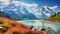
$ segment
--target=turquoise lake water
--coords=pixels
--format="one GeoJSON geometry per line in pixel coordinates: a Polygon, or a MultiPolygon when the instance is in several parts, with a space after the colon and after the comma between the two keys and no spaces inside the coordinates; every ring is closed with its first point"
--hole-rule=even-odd
{"type": "Polygon", "coordinates": [[[42,27],[42,26],[46,27],[50,27],[56,30],[58,32],[55,34],[60,34],[60,24],[56,24],[48,23],[43,22],[43,20],[22,20],[19,22],[23,22],[21,23],[31,26],[42,27]]]}

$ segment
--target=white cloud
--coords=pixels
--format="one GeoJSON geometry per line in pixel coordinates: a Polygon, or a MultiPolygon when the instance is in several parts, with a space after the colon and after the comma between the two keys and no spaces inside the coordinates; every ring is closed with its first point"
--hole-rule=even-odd
{"type": "Polygon", "coordinates": [[[25,3],[21,3],[21,4],[26,6],[27,7],[35,7],[33,6],[37,7],[37,4],[33,4],[25,3]]]}
{"type": "Polygon", "coordinates": [[[15,6],[19,6],[20,4],[20,2],[18,1],[13,1],[11,2],[15,4],[15,6]]]}
{"type": "Polygon", "coordinates": [[[18,1],[14,1],[11,3],[13,3],[17,6],[22,6],[29,7],[33,7],[33,6],[37,7],[37,4],[33,3],[33,4],[22,2],[18,1]]]}
{"type": "Polygon", "coordinates": [[[1,3],[5,5],[8,5],[10,2],[10,0],[0,0],[1,3]]]}

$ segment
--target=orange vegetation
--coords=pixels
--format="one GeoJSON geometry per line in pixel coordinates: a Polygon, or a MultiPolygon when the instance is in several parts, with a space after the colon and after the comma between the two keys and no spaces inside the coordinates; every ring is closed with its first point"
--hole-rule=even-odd
{"type": "Polygon", "coordinates": [[[1,28],[0,29],[0,33],[3,34],[1,33],[8,34],[44,34],[46,33],[36,30],[34,30],[30,29],[30,27],[26,25],[21,23],[17,23],[15,20],[11,20],[7,18],[1,17],[0,18],[0,27],[3,27],[1,28]]]}

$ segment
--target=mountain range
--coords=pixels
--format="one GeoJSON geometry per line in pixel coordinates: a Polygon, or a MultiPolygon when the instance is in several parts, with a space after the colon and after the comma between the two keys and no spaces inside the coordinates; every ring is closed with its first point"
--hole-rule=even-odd
{"type": "Polygon", "coordinates": [[[50,16],[53,15],[55,12],[54,12],[54,9],[55,9],[54,7],[56,7],[56,6],[50,7],[50,6],[44,6],[42,8],[39,9],[37,8],[37,11],[34,11],[34,12],[33,11],[29,12],[29,10],[28,9],[30,9],[28,8],[28,9],[25,6],[19,5],[17,6],[15,5],[15,3],[10,3],[10,4],[2,9],[1,8],[2,12],[6,13],[7,15],[9,15],[12,19],[19,19],[19,18],[49,18],[50,16]],[[52,9],[53,8],[53,9],[52,9]]]}

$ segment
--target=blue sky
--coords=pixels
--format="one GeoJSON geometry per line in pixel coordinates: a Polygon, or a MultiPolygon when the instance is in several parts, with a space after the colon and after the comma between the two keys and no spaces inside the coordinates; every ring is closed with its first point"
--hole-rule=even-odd
{"type": "MultiPolygon", "coordinates": [[[[38,7],[42,7],[42,6],[58,6],[57,10],[60,10],[60,0],[17,0],[17,1],[23,1],[23,2],[27,2],[27,3],[35,3],[38,4],[38,7]]],[[[5,0],[5,2],[8,0],[5,0]]],[[[0,0],[1,2],[2,0],[0,0]]],[[[4,1],[4,0],[3,1],[4,1]]]]}
{"type": "Polygon", "coordinates": [[[39,7],[46,6],[58,6],[57,10],[59,10],[60,8],[60,0],[23,0],[21,1],[25,1],[29,3],[29,2],[32,3],[37,3],[39,7]]]}

